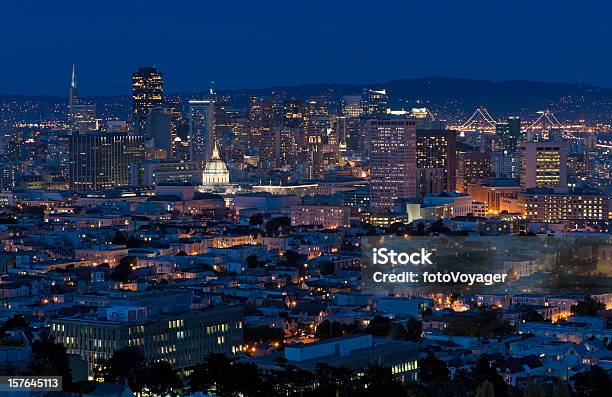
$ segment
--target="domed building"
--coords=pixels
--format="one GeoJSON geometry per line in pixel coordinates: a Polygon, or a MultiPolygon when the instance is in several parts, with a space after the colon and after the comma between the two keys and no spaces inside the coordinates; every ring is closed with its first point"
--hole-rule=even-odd
{"type": "Polygon", "coordinates": [[[229,185],[229,172],[225,162],[221,158],[218,150],[215,143],[211,159],[206,163],[203,173],[202,183],[204,187],[210,186],[214,186],[229,185]]]}

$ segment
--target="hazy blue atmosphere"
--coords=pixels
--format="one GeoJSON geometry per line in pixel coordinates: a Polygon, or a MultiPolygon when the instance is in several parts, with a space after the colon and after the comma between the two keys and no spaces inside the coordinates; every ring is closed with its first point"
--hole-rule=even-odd
{"type": "Polygon", "coordinates": [[[167,92],[203,91],[213,79],[219,88],[243,88],[325,82],[348,83],[373,82],[420,76],[456,76],[499,80],[514,79],[575,82],[579,79],[592,84],[612,86],[611,15],[612,3],[604,1],[584,1],[483,0],[461,1],[452,0],[412,1],[308,0],[173,1],[38,1],[4,0],[0,3],[0,34],[3,38],[0,68],[0,94],[41,94],[66,95],[71,64],[77,64],[81,95],[125,94],[129,92],[131,73],[142,65],[155,65],[164,73],[167,92]]]}

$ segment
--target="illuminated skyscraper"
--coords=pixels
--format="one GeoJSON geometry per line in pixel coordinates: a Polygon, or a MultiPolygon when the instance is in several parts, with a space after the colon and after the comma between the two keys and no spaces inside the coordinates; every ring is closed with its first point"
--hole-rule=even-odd
{"type": "Polygon", "coordinates": [[[360,117],[363,113],[363,98],[359,95],[353,95],[349,96],[342,96],[342,115],[346,117],[360,117]]]}
{"type": "Polygon", "coordinates": [[[459,192],[467,192],[468,185],[476,183],[481,179],[489,178],[491,174],[491,157],[489,154],[480,152],[463,152],[458,154],[458,165],[456,179],[456,190],[459,192]]]}
{"type": "Polygon", "coordinates": [[[521,136],[521,118],[516,116],[511,116],[504,122],[498,122],[496,125],[496,133],[497,149],[502,150],[513,151],[517,149],[521,136]]]}
{"type": "Polygon", "coordinates": [[[532,188],[567,188],[567,144],[563,142],[545,141],[539,142],[523,142],[520,147],[520,174],[521,190],[525,191],[532,188]]]}
{"type": "Polygon", "coordinates": [[[431,195],[442,192],[455,190],[456,150],[456,131],[452,130],[438,130],[418,129],[416,133],[417,181],[419,196],[431,195]]]}
{"type": "Polygon", "coordinates": [[[371,190],[370,201],[373,212],[392,209],[396,200],[416,197],[416,123],[414,119],[408,118],[380,117],[369,121],[370,167],[371,190]]]}
{"type": "Polygon", "coordinates": [[[78,101],[78,92],[76,78],[76,65],[72,65],[72,72],[70,88],[69,97],[69,106],[77,105],[78,101]]]}
{"type": "Polygon", "coordinates": [[[96,107],[92,104],[83,103],[79,100],[76,76],[76,66],[73,64],[72,71],[69,95],[69,116],[71,129],[74,131],[84,132],[97,130],[98,128],[96,117],[96,107]]]}
{"type": "Polygon", "coordinates": [[[320,135],[309,135],[307,138],[307,151],[308,159],[306,169],[305,178],[311,180],[322,180],[325,176],[325,169],[322,139],[320,135]]]}
{"type": "Polygon", "coordinates": [[[69,139],[69,178],[70,188],[76,190],[103,190],[120,186],[127,186],[129,182],[129,171],[131,166],[142,161],[144,157],[144,136],[131,135],[126,133],[85,133],[73,132],[69,139]]]}
{"type": "Polygon", "coordinates": [[[134,133],[139,134],[144,134],[145,130],[146,119],[150,110],[163,104],[163,75],[154,67],[143,67],[133,74],[132,79],[132,95],[133,103],[132,118],[134,129],[134,133]]]}
{"type": "Polygon", "coordinates": [[[203,170],[207,161],[211,159],[213,149],[215,140],[214,131],[214,102],[210,100],[189,100],[190,111],[189,132],[189,138],[190,160],[199,164],[203,170]]]}
{"type": "Polygon", "coordinates": [[[376,90],[368,89],[367,94],[366,113],[369,115],[376,115],[385,114],[387,109],[388,103],[388,96],[385,90],[376,90]]]}

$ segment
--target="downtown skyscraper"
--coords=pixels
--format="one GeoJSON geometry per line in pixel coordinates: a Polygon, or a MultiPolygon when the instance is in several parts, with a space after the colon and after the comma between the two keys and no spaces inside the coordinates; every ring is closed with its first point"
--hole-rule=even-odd
{"type": "Polygon", "coordinates": [[[370,202],[373,212],[382,212],[393,209],[394,204],[398,200],[414,198],[417,192],[416,185],[416,122],[413,118],[393,117],[380,117],[369,120],[370,168],[371,189],[370,202]]]}
{"type": "Polygon", "coordinates": [[[205,164],[211,157],[215,141],[214,128],[214,102],[211,100],[189,100],[189,146],[190,160],[197,163],[203,170],[205,164]]]}
{"type": "Polygon", "coordinates": [[[133,73],[132,80],[132,101],[133,99],[132,116],[133,128],[135,134],[144,134],[145,130],[146,122],[147,117],[151,109],[162,105],[164,100],[163,91],[163,75],[154,67],[141,67],[138,71],[133,73]]]}
{"type": "Polygon", "coordinates": [[[104,133],[96,132],[80,133],[75,131],[69,138],[69,184],[71,189],[78,190],[100,190],[129,185],[129,171],[131,166],[140,162],[144,159],[144,136],[125,133],[104,133]]]}

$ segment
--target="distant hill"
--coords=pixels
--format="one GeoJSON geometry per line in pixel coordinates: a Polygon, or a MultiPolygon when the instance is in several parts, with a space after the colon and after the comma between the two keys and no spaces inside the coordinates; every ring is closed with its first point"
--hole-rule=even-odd
{"type": "MultiPolygon", "coordinates": [[[[393,107],[426,106],[446,117],[461,117],[472,112],[477,106],[485,106],[493,116],[515,114],[529,116],[542,109],[551,109],[562,119],[577,119],[582,118],[602,120],[609,120],[612,113],[612,89],[577,83],[541,82],[519,80],[499,81],[441,77],[426,77],[395,80],[386,82],[367,84],[307,84],[295,86],[285,86],[251,89],[219,90],[219,94],[228,94],[234,97],[236,106],[246,106],[251,95],[268,95],[275,93],[290,97],[302,98],[323,95],[338,99],[344,95],[362,94],[367,88],[386,89],[391,98],[393,107]]],[[[120,118],[129,115],[129,97],[91,97],[87,99],[98,104],[98,109],[106,109],[120,118]]],[[[66,102],[67,98],[46,96],[5,95],[0,97],[0,102],[12,101],[17,102],[35,101],[40,102],[42,107],[54,107],[66,102]]],[[[176,93],[184,100],[206,94],[189,93],[176,93]]]]}

